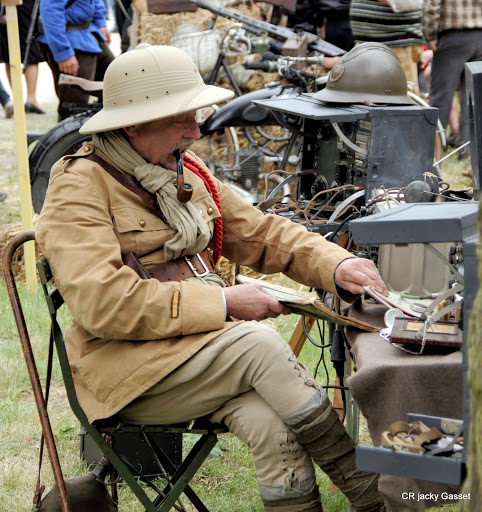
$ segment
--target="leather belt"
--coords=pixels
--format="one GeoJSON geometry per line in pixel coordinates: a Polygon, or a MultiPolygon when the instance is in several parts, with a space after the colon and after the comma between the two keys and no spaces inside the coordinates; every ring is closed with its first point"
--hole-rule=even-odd
{"type": "Polygon", "coordinates": [[[90,20],[85,22],[79,23],[66,23],[66,29],[67,31],[80,30],[86,30],[90,27],[92,20],[90,20]]]}
{"type": "Polygon", "coordinates": [[[209,250],[206,250],[193,256],[186,256],[159,264],[149,268],[144,267],[131,251],[123,256],[123,262],[132,269],[143,279],[153,278],[161,282],[174,281],[180,281],[192,277],[203,277],[211,273],[216,273],[215,267],[212,262],[209,250]]]}

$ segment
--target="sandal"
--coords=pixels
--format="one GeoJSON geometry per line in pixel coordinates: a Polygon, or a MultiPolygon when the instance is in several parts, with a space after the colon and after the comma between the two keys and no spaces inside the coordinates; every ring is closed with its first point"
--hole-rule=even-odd
{"type": "Polygon", "coordinates": [[[434,428],[429,429],[426,425],[419,421],[410,424],[404,421],[399,421],[391,424],[389,431],[382,432],[382,446],[389,448],[395,451],[401,451],[418,454],[422,454],[426,452],[426,448],[422,445],[427,442],[442,438],[443,434],[438,429],[434,428]]]}

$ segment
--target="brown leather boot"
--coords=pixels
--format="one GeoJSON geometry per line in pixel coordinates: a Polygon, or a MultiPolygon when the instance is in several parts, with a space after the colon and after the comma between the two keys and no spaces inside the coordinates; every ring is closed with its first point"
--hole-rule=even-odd
{"type": "Polygon", "coordinates": [[[296,434],[299,441],[310,454],[312,458],[349,500],[354,510],[358,512],[372,512],[379,511],[384,502],[382,495],[378,492],[378,474],[364,472],[357,470],[355,458],[355,443],[346,431],[337,414],[329,402],[325,402],[305,420],[291,428],[296,434]]]}
{"type": "Polygon", "coordinates": [[[306,496],[295,498],[289,498],[272,501],[267,501],[263,500],[264,507],[266,512],[323,512],[322,503],[321,505],[319,490],[317,485],[312,492],[306,496]]]}

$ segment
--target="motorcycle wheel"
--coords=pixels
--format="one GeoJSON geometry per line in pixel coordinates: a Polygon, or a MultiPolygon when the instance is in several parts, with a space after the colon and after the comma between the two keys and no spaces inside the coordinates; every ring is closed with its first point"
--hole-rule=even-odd
{"type": "Polygon", "coordinates": [[[82,135],[78,131],[90,116],[82,113],[81,115],[70,117],[60,122],[42,136],[38,140],[29,157],[31,186],[33,206],[36,213],[40,213],[44,202],[49,180],[51,168],[62,156],[75,153],[83,144],[91,139],[92,135],[82,135]]]}
{"type": "Polygon", "coordinates": [[[225,181],[237,166],[237,152],[239,152],[239,144],[237,135],[235,129],[230,127],[212,133],[204,136],[193,144],[192,149],[196,155],[202,158],[212,173],[221,181],[225,181]]]}

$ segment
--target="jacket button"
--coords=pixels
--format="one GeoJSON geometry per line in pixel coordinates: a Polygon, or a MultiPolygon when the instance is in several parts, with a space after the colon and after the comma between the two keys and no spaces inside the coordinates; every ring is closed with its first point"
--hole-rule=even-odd
{"type": "Polygon", "coordinates": [[[139,225],[142,227],[143,227],[147,224],[146,223],[144,219],[140,219],[139,221],[139,225]]]}
{"type": "Polygon", "coordinates": [[[207,210],[208,215],[211,215],[213,213],[213,209],[212,207],[208,207],[207,210]]]}

